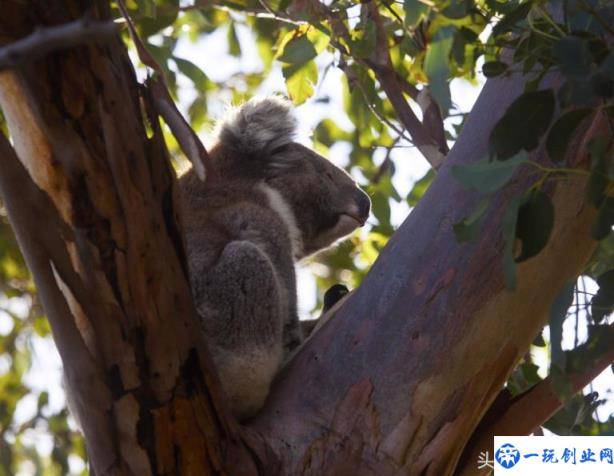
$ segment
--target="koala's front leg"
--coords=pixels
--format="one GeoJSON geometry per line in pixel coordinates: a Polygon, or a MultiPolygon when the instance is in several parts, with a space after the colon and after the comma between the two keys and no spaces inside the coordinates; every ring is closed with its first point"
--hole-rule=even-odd
{"type": "Polygon", "coordinates": [[[256,245],[248,241],[232,241],[226,245],[214,268],[193,274],[193,285],[197,306],[222,385],[229,399],[232,411],[238,419],[244,419],[254,415],[264,404],[271,382],[279,369],[283,358],[283,341],[282,336],[285,314],[283,292],[276,271],[267,255],[256,245]]]}

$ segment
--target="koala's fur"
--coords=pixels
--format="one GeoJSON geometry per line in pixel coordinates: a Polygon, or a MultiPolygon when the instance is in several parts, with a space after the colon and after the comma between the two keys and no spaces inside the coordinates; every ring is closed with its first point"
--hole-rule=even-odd
{"type": "Polygon", "coordinates": [[[308,148],[294,142],[296,121],[287,102],[277,97],[250,100],[232,113],[219,127],[218,142],[210,151],[210,160],[220,178],[203,184],[192,169],[180,177],[181,204],[191,284],[205,334],[223,386],[235,415],[240,419],[252,416],[262,407],[273,379],[285,358],[302,340],[298,319],[294,262],[326,247],[365,223],[371,203],[348,174],[308,148]]]}

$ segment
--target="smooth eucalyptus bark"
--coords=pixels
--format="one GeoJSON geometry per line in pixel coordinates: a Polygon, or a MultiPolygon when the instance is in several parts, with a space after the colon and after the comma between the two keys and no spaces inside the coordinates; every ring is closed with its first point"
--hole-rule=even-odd
{"type": "MultiPolygon", "coordinates": [[[[350,467],[361,473],[393,474],[400,469],[409,474],[452,474],[467,440],[514,368],[548,318],[550,304],[565,282],[579,275],[597,245],[588,235],[595,211],[584,203],[584,179],[575,177],[546,186],[555,207],[556,220],[550,243],[539,255],[517,266],[518,288],[512,292],[504,286],[502,262],[504,244],[501,221],[510,198],[526,189],[536,179],[535,168],[525,165],[509,185],[494,197],[478,240],[474,243],[458,244],[451,226],[470,214],[482,197],[461,187],[450,172],[452,166],[476,161],[486,156],[489,131],[514,98],[522,92],[523,80],[516,76],[487,82],[460,136],[429,190],[387,245],[362,284],[292,361],[278,381],[268,404],[252,426],[276,441],[277,450],[296,473],[333,474],[350,467]]],[[[532,160],[546,161],[542,148],[532,153],[532,160]]],[[[579,143],[574,143],[572,153],[579,154],[579,143]]]]}

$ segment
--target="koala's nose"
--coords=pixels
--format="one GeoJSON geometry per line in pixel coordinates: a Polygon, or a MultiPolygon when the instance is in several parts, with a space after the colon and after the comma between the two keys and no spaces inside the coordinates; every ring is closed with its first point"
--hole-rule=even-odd
{"type": "Polygon", "coordinates": [[[371,202],[369,197],[366,193],[361,190],[357,190],[356,197],[356,204],[357,204],[360,216],[364,224],[369,216],[371,206],[371,202]]]}

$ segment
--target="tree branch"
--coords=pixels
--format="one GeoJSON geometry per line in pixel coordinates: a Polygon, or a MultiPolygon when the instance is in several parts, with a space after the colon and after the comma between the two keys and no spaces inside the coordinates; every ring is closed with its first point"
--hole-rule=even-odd
{"type": "MultiPolygon", "coordinates": [[[[412,137],[414,143],[434,169],[439,169],[449,150],[443,134],[443,124],[438,106],[434,101],[430,100],[423,109],[424,115],[423,123],[420,122],[403,95],[403,90],[413,90],[401,85],[405,82],[394,69],[390,56],[387,41],[387,36],[377,4],[370,0],[362,4],[362,11],[365,19],[373,22],[376,27],[376,47],[370,59],[369,63],[399,118],[412,137]],[[426,119],[438,134],[438,138],[434,137],[426,126],[426,119]],[[440,120],[437,125],[437,116],[440,120]],[[435,107],[436,113],[432,112],[435,107]]],[[[418,99],[419,94],[414,99],[418,99]]]]}
{"type": "Polygon", "coordinates": [[[91,42],[106,42],[118,31],[118,26],[111,21],[94,21],[85,16],[77,20],[57,26],[36,29],[33,33],[0,49],[0,70],[15,67],[43,56],[53,51],[72,47],[91,42]]]}
{"type": "Polygon", "coordinates": [[[152,97],[158,113],[167,123],[185,155],[191,162],[198,177],[204,182],[208,177],[212,180],[215,176],[215,169],[210,162],[209,156],[204,146],[190,125],[181,114],[170,95],[162,69],[154,58],[148,51],[137,31],[123,0],[117,0],[118,5],[127,23],[131,38],[135,45],[140,60],[147,66],[154,70],[158,77],[148,78],[147,85],[152,90],[152,97]]]}
{"type": "Polygon", "coordinates": [[[90,456],[97,468],[121,467],[116,450],[113,428],[109,412],[112,402],[103,371],[88,349],[75,323],[74,318],[54,276],[54,261],[60,258],[56,255],[66,253],[61,234],[57,232],[41,232],[41,230],[62,230],[66,228],[53,203],[34,183],[5,136],[0,132],[0,196],[7,210],[10,222],[28,266],[31,271],[53,332],[53,337],[63,360],[66,378],[71,388],[80,388],[78,395],[85,398],[74,399],[87,439],[90,456]]]}
{"type": "MultiPolygon", "coordinates": [[[[515,397],[511,397],[510,393],[505,389],[501,392],[484,417],[465,449],[458,467],[459,474],[472,475],[480,452],[488,450],[492,453],[494,435],[529,435],[561,409],[565,402],[554,390],[553,379],[550,375],[525,392],[515,397]]],[[[582,371],[576,372],[568,376],[571,394],[578,393],[600,374],[605,369],[614,362],[614,348],[609,348],[582,371]]],[[[588,345],[584,344],[570,352],[581,354],[587,350],[588,345]]],[[[614,336],[614,325],[609,325],[610,334],[614,336]]]]}

